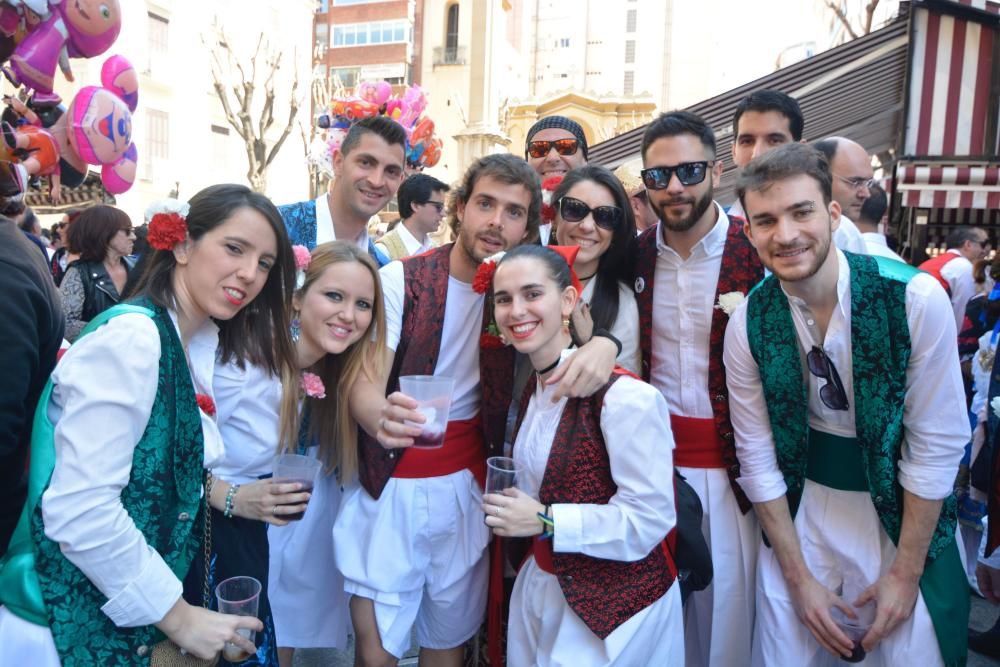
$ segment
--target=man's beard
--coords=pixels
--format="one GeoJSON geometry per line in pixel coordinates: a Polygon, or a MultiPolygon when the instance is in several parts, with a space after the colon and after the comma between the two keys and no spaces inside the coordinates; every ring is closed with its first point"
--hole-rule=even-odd
{"type": "Polygon", "coordinates": [[[476,264],[482,263],[486,258],[491,256],[497,252],[502,252],[511,249],[501,234],[482,234],[474,236],[465,232],[460,228],[457,241],[469,259],[476,264]],[[501,249],[487,254],[479,255],[476,251],[476,243],[480,236],[487,236],[494,240],[498,240],[501,245],[501,249]]]}
{"type": "Polygon", "coordinates": [[[692,201],[689,197],[676,198],[665,203],[655,207],[658,219],[670,230],[676,232],[686,232],[695,226],[713,202],[714,188],[710,187],[701,198],[692,201]],[[679,219],[672,219],[667,216],[666,212],[668,204],[677,202],[692,203],[692,209],[690,214],[679,219]]]}
{"type": "Polygon", "coordinates": [[[818,240],[815,249],[815,258],[814,263],[804,269],[798,268],[787,270],[775,270],[773,266],[764,265],[780,280],[786,282],[796,282],[808,279],[814,276],[820,269],[826,260],[832,247],[832,233],[824,239],[818,240]]]}

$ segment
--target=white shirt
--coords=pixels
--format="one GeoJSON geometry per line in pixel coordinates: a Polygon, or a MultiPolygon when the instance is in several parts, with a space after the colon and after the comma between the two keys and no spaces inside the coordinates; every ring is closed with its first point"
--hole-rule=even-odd
{"type": "Polygon", "coordinates": [[[246,484],[272,472],[273,460],[277,453],[280,423],[281,380],[263,368],[247,362],[242,370],[234,361],[226,364],[215,363],[213,382],[217,412],[216,419],[225,447],[225,457],[213,470],[213,474],[231,483],[246,484]]]}
{"type": "Polygon", "coordinates": [[[666,400],[670,413],[695,418],[713,418],[713,412],[708,389],[709,353],[711,326],[724,247],[730,221],[720,205],[716,204],[719,216],[715,225],[692,249],[689,257],[684,259],[664,242],[660,222],[656,229],[657,258],[654,273],[654,300],[652,318],[650,383],[660,391],[666,400]]]}
{"type": "MultiPolygon", "coordinates": [[[[315,200],[316,216],[316,245],[337,240],[329,206],[328,195],[324,194],[319,197],[315,200]]],[[[366,225],[359,234],[353,240],[356,245],[367,254],[369,245],[369,236],[366,225]]],[[[351,239],[343,239],[348,242],[351,239]]]]}
{"type": "MultiPolygon", "coordinates": [[[[634,291],[619,280],[619,294],[618,313],[610,331],[622,344],[622,348],[616,360],[619,365],[636,374],[641,374],[641,353],[639,343],[639,316],[634,291]]],[[[588,281],[581,294],[581,299],[589,305],[592,301],[595,288],[595,280],[588,281]]]]}
{"type": "MultiPolygon", "coordinates": [[[[865,241],[855,223],[842,213],[838,228],[834,231],[833,236],[834,245],[841,250],[859,254],[869,254],[865,241]]],[[[728,214],[732,217],[739,217],[746,220],[746,214],[738,198],[733,205],[729,207],[728,214]]]]}
{"type": "Polygon", "coordinates": [[[868,254],[887,257],[902,262],[906,262],[900,256],[889,248],[887,244],[886,235],[875,232],[863,232],[861,235],[866,245],[868,254]]]}
{"type": "MultiPolygon", "coordinates": [[[[672,478],[672,454],[674,447],[666,405],[661,396],[644,383],[626,376],[619,378],[606,394],[600,420],[613,478],[617,487],[616,493],[606,505],[588,504],[556,504],[551,507],[556,527],[553,550],[562,553],[582,553],[593,557],[632,562],[645,557],[676,524],[672,478]]],[[[556,388],[537,381],[537,387],[529,402],[513,451],[519,470],[516,486],[534,499],[538,496],[557,428],[568,399],[563,397],[557,404],[550,400],[556,388]]],[[[564,362],[575,350],[565,350],[561,358],[564,362]]]]}
{"type": "Polygon", "coordinates": [[[549,244],[550,237],[551,235],[552,223],[543,223],[539,225],[539,236],[541,245],[546,246],[549,244]]]}
{"type": "MultiPolygon", "coordinates": [[[[479,412],[481,392],[479,366],[479,345],[485,296],[474,291],[471,285],[449,276],[444,316],[441,326],[441,341],[434,375],[452,377],[455,381],[449,420],[462,420],[474,418],[479,412]]],[[[401,333],[405,294],[405,282],[402,261],[392,261],[380,270],[386,313],[387,346],[394,351],[398,347],[401,333]]],[[[411,349],[409,354],[422,354],[431,352],[411,349]]]]}
{"type": "Polygon", "coordinates": [[[975,282],[972,275],[973,267],[972,263],[955,249],[950,249],[946,252],[956,255],[956,258],[950,261],[940,269],[941,276],[949,283],[951,294],[951,302],[957,330],[961,330],[968,302],[976,293],[975,282]]]}
{"type": "MultiPolygon", "coordinates": [[[[956,334],[952,320],[945,316],[949,307],[946,294],[934,278],[927,274],[918,274],[907,283],[905,305],[912,349],[906,376],[906,392],[903,422],[903,441],[898,473],[899,484],[922,499],[942,499],[953,491],[954,479],[970,432],[955,342],[956,334]]],[[[765,502],[783,496],[787,489],[778,466],[759,370],[749,348],[746,326],[746,301],[732,315],[727,331],[724,354],[730,398],[729,402],[741,469],[740,485],[753,503],[765,502]]],[[[824,340],[819,340],[818,330],[806,302],[796,297],[788,296],[792,318],[803,355],[815,344],[821,346],[839,373],[848,397],[848,411],[827,409],[818,394],[825,381],[807,372],[809,424],[812,428],[844,437],[856,437],[851,346],[850,275],[845,256],[838,250],[839,272],[837,285],[838,303],[832,314],[824,340]]]]}
{"type": "MultiPolygon", "coordinates": [[[[46,536],[59,544],[63,553],[109,600],[101,609],[118,627],[135,627],[159,622],[181,596],[182,584],[160,555],[149,546],[121,504],[121,491],[129,483],[134,448],[143,435],[155,400],[161,344],[155,323],[142,314],[122,314],[72,345],[53,373],[54,389],[47,413],[55,425],[56,466],[41,502],[46,536]]],[[[211,395],[211,375],[217,347],[218,329],[210,320],[192,336],[188,346],[189,364],[196,392],[211,395]]],[[[201,412],[206,466],[214,465],[223,455],[222,440],[213,420],[201,412]]]]}
{"type": "MultiPolygon", "coordinates": [[[[408,229],[402,221],[394,229],[398,234],[406,249],[406,256],[411,256],[420,254],[437,246],[431,238],[427,235],[425,243],[421,243],[408,229]]],[[[381,241],[376,243],[380,250],[386,253],[386,257],[390,256],[388,248],[381,241]]]]}

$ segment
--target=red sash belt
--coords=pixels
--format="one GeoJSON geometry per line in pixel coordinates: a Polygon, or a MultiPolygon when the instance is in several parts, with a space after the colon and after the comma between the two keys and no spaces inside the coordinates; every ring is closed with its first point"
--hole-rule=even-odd
{"type": "Polygon", "coordinates": [[[542,571],[551,574],[556,574],[554,567],[552,538],[542,539],[537,535],[533,537],[529,556],[534,556],[536,564],[542,571]]]}
{"type": "Polygon", "coordinates": [[[443,476],[467,469],[474,475],[482,488],[485,484],[486,470],[484,442],[481,427],[481,420],[478,415],[472,419],[448,421],[443,446],[435,449],[427,449],[411,447],[404,450],[392,476],[398,478],[416,479],[443,476]]]}
{"type": "Polygon", "coordinates": [[[722,450],[725,443],[719,435],[714,419],[702,419],[671,415],[670,420],[676,447],[674,451],[674,465],[679,467],[700,468],[726,468],[722,456],[722,450]]]}

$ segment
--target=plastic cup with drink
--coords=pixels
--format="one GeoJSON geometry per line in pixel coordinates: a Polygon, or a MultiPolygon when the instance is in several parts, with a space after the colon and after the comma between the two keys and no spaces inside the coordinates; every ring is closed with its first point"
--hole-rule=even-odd
{"type": "MultiPolygon", "coordinates": [[[[256,617],[258,613],[259,596],[262,589],[261,583],[256,578],[245,576],[239,576],[227,579],[219,583],[215,591],[218,602],[218,609],[219,613],[256,617]]],[[[252,654],[233,642],[226,642],[223,649],[223,656],[228,662],[237,663],[246,660],[252,654]]],[[[255,631],[248,628],[238,628],[237,633],[253,644],[255,638],[255,631]]]]}
{"type": "Polygon", "coordinates": [[[422,428],[421,434],[414,438],[413,447],[428,449],[439,448],[443,446],[449,415],[454,386],[453,378],[442,376],[413,375],[399,377],[400,391],[418,403],[416,410],[424,416],[426,421],[422,424],[410,423],[422,428]]]}
{"type": "MultiPolygon", "coordinates": [[[[276,456],[273,463],[273,481],[281,483],[297,482],[301,484],[303,492],[312,492],[318,475],[322,466],[319,460],[308,456],[287,453],[276,456]]],[[[297,521],[303,518],[305,511],[292,514],[282,514],[277,516],[290,521],[297,521]]]]}

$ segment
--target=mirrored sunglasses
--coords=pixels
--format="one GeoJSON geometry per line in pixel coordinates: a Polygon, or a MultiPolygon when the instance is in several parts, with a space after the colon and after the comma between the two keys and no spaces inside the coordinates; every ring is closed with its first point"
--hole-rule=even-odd
{"type": "Polygon", "coordinates": [[[542,158],[548,155],[553,146],[559,155],[565,156],[574,155],[577,151],[579,147],[579,142],[575,139],[565,138],[552,141],[542,140],[533,141],[529,142],[527,150],[531,158],[542,158]]]}
{"type": "Polygon", "coordinates": [[[682,185],[688,186],[700,183],[705,179],[708,167],[715,162],[699,161],[683,163],[672,167],[662,166],[648,168],[641,171],[641,178],[647,189],[656,190],[666,189],[669,185],[671,178],[675,174],[682,185]]]}

